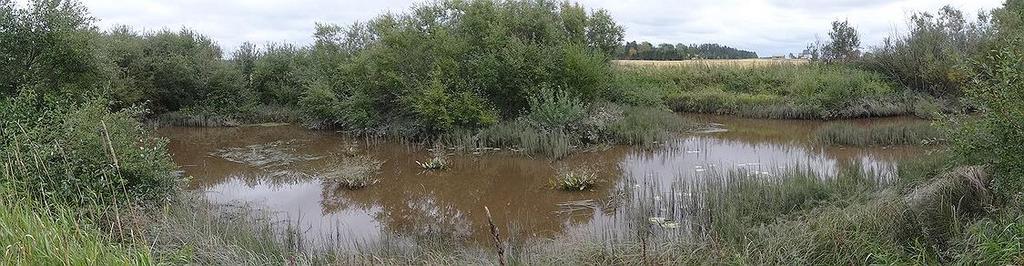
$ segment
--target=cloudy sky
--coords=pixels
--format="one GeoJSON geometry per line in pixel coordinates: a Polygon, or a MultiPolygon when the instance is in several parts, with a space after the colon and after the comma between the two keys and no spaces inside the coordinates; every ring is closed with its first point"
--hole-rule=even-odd
{"type": "MultiPolygon", "coordinates": [[[[830,21],[847,18],[862,33],[862,43],[866,45],[876,43],[892,32],[905,28],[905,18],[914,11],[934,11],[944,5],[951,5],[966,11],[973,17],[977,11],[991,9],[1001,5],[1002,0],[580,0],[585,7],[606,9],[626,29],[626,40],[647,40],[653,43],[719,43],[757,52],[760,56],[779,55],[799,51],[817,38],[826,39],[830,21]]],[[[383,12],[402,12],[421,0],[233,0],[209,1],[205,0],[84,0],[87,6],[104,29],[116,25],[125,25],[152,30],[167,28],[174,29],[189,27],[214,38],[229,52],[243,42],[287,42],[304,44],[311,43],[314,23],[321,22],[344,24],[367,20],[383,12]]]]}

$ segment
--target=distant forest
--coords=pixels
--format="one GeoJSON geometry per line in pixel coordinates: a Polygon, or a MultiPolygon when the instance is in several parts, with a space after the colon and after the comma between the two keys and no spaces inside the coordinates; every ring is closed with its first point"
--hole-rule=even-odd
{"type": "Polygon", "coordinates": [[[627,43],[617,51],[616,58],[620,60],[675,60],[698,59],[745,59],[758,57],[755,52],[748,51],[717,44],[702,44],[698,45],[694,44],[689,45],[683,44],[674,45],[665,43],[655,46],[648,42],[637,43],[635,40],[627,43]]]}

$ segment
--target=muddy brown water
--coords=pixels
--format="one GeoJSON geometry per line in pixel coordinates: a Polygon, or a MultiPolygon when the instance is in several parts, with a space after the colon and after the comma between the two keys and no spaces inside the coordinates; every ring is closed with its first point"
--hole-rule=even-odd
{"type": "MultiPolygon", "coordinates": [[[[826,174],[854,165],[882,172],[891,171],[895,161],[922,153],[919,147],[842,148],[817,146],[811,139],[814,130],[830,122],[782,120],[764,120],[705,115],[682,115],[689,120],[719,124],[717,130],[682,135],[652,148],[619,146],[597,151],[578,153],[556,162],[506,151],[452,155],[449,169],[438,171],[423,171],[415,162],[429,158],[429,152],[421,146],[406,143],[352,138],[336,132],[307,130],[296,126],[213,128],[160,128],[157,134],[170,139],[169,149],[174,160],[191,179],[189,189],[204,192],[211,201],[219,203],[245,203],[263,207],[299,226],[299,230],[313,242],[344,244],[372,242],[384,235],[423,236],[451,236],[480,241],[489,239],[484,206],[490,207],[495,221],[504,232],[509,232],[507,225],[515,224],[514,234],[520,237],[552,237],[572,229],[606,222],[617,213],[600,208],[567,208],[565,203],[605,199],[626,184],[657,182],[668,183],[698,175],[712,168],[725,170],[745,168],[769,174],[791,167],[805,167],[826,174]],[[350,153],[367,154],[383,162],[378,183],[360,190],[329,189],[316,176],[339,157],[350,153]],[[566,192],[552,189],[549,183],[559,167],[585,166],[597,171],[602,181],[595,189],[578,192],[566,192]]],[[[851,119],[857,124],[903,123],[915,120],[911,118],[851,119]]]]}

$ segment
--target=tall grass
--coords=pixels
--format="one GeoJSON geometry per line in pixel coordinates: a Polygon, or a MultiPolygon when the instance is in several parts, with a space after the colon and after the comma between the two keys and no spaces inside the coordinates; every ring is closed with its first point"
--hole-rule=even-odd
{"type": "Polygon", "coordinates": [[[941,131],[927,122],[916,122],[914,123],[903,123],[864,127],[858,126],[851,123],[835,123],[824,126],[818,129],[814,134],[816,141],[822,144],[829,145],[854,146],[879,146],[902,145],[925,145],[939,143],[943,137],[941,131]]]}
{"type": "Polygon", "coordinates": [[[29,200],[13,200],[5,196],[0,198],[0,240],[3,250],[0,254],[0,264],[7,265],[143,265],[152,264],[153,259],[148,249],[144,246],[127,243],[119,243],[117,239],[109,239],[96,227],[81,220],[79,215],[74,211],[65,207],[43,208],[29,200]]]}
{"type": "Polygon", "coordinates": [[[232,127],[241,125],[241,123],[227,115],[188,111],[179,111],[161,114],[150,120],[146,123],[156,127],[177,126],[182,127],[232,127]]]}
{"type": "Polygon", "coordinates": [[[629,201],[616,212],[624,218],[595,228],[583,228],[553,239],[539,242],[524,260],[539,264],[819,264],[936,264],[950,261],[950,240],[963,231],[970,218],[982,212],[978,207],[986,205],[987,191],[975,183],[987,179],[977,168],[967,168],[932,177],[919,185],[906,184],[899,179],[888,181],[875,173],[850,170],[833,177],[822,176],[808,171],[794,170],[771,177],[746,174],[742,172],[712,173],[703,181],[677,181],[671,185],[660,185],[627,194],[637,198],[629,201]],[[682,225],[666,227],[664,221],[678,221],[682,225]]]}

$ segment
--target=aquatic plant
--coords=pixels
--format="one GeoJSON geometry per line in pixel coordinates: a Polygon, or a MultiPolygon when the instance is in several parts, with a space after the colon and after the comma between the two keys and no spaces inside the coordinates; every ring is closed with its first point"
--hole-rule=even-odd
{"type": "Polygon", "coordinates": [[[569,191],[582,191],[592,187],[598,182],[598,179],[596,173],[584,167],[573,168],[573,169],[562,167],[557,173],[552,182],[553,186],[558,189],[569,191]]]}
{"type": "Polygon", "coordinates": [[[432,157],[424,162],[415,161],[422,168],[426,170],[438,170],[446,168],[448,166],[448,162],[445,158],[441,157],[432,157]]]}
{"type": "Polygon", "coordinates": [[[339,188],[344,188],[352,190],[360,189],[379,182],[379,179],[375,178],[376,174],[379,172],[383,162],[375,159],[367,155],[359,155],[361,156],[345,157],[340,159],[326,170],[319,175],[327,187],[332,190],[339,188]]]}

